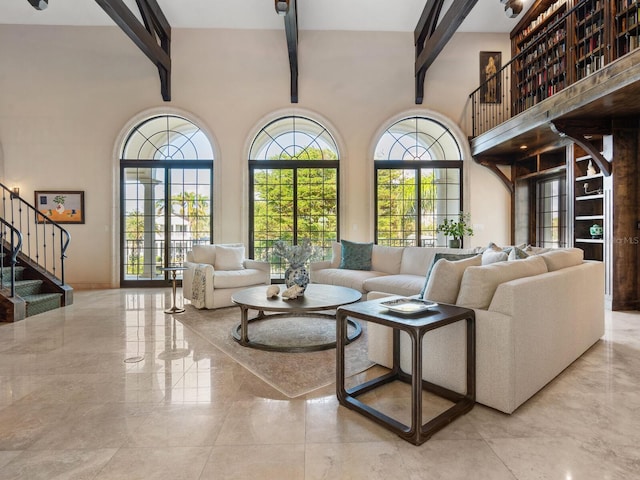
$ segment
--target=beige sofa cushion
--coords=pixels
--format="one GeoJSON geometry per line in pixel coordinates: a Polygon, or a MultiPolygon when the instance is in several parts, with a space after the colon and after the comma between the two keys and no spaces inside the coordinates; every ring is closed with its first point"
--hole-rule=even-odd
{"type": "Polygon", "coordinates": [[[216,246],[208,244],[197,244],[192,247],[193,257],[193,263],[208,264],[213,266],[215,262],[215,252],[216,246]]]}
{"type": "Polygon", "coordinates": [[[577,248],[569,248],[565,249],[561,249],[553,250],[537,255],[545,261],[547,268],[550,272],[569,267],[579,265],[583,262],[584,256],[584,250],[577,248]]]}
{"type": "Polygon", "coordinates": [[[218,245],[216,249],[214,267],[217,270],[240,270],[244,268],[243,262],[245,255],[245,250],[244,246],[239,246],[235,247],[218,245]]]}
{"type": "Polygon", "coordinates": [[[372,253],[372,270],[379,272],[384,272],[390,274],[395,274],[400,273],[403,251],[403,247],[394,247],[374,245],[372,253]]]}
{"type": "Polygon", "coordinates": [[[244,243],[230,243],[228,244],[195,244],[190,252],[187,252],[187,260],[193,263],[197,263],[215,265],[216,255],[216,247],[244,247],[244,243]]]}
{"type": "Polygon", "coordinates": [[[363,283],[364,290],[368,292],[375,291],[384,292],[390,294],[409,296],[417,295],[422,289],[424,281],[424,276],[401,274],[395,274],[393,275],[385,275],[373,278],[366,279],[363,283]]]}
{"type": "Polygon", "coordinates": [[[482,261],[482,255],[477,255],[469,258],[455,261],[451,261],[444,258],[438,260],[434,265],[432,269],[428,280],[423,298],[426,300],[443,303],[455,304],[457,299],[462,278],[467,267],[474,266],[480,266],[482,261]]]}
{"type": "Polygon", "coordinates": [[[265,280],[265,276],[263,270],[251,269],[243,269],[241,270],[217,270],[213,276],[213,285],[215,289],[225,289],[243,287],[247,287],[259,284],[264,284],[265,280]]]}
{"type": "Polygon", "coordinates": [[[534,256],[517,262],[501,262],[487,265],[468,267],[464,272],[460,286],[460,290],[456,301],[457,305],[469,308],[488,309],[496,289],[501,284],[519,278],[537,275],[548,271],[545,261],[539,256],[534,256]]]}

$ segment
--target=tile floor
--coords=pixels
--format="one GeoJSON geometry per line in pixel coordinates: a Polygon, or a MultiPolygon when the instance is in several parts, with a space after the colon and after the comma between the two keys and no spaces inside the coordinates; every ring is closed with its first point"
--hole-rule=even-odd
{"type": "Polygon", "coordinates": [[[0,324],[0,479],[49,479],[175,479],[194,480],[217,479],[492,479],[559,479],[640,479],[640,312],[607,312],[605,338],[511,416],[479,405],[417,448],[357,414],[338,405],[332,385],[300,399],[287,399],[221,352],[176,323],[175,336],[171,317],[162,313],[170,296],[169,290],[127,289],[75,293],[75,305],[12,324],[0,324]],[[168,357],[167,350],[178,352],[168,357]]]}

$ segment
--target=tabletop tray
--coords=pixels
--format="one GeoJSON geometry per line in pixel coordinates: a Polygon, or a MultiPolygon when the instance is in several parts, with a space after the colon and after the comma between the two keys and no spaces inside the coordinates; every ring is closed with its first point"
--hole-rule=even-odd
{"type": "Polygon", "coordinates": [[[437,303],[414,298],[402,298],[381,302],[380,305],[394,312],[404,314],[414,314],[423,312],[437,305],[437,303]]]}

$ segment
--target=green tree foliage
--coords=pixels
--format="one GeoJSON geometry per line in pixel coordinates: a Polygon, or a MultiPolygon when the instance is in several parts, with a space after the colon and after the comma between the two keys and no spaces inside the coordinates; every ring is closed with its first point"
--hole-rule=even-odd
{"type": "Polygon", "coordinates": [[[420,235],[424,235],[426,230],[434,230],[433,222],[435,193],[434,176],[433,170],[427,169],[404,169],[392,168],[390,169],[377,169],[377,176],[378,189],[377,194],[377,221],[378,243],[388,245],[416,245],[416,239],[418,235],[418,226],[420,226],[420,235]],[[421,186],[418,192],[418,182],[421,186]]]}
{"type": "MultiPolygon", "coordinates": [[[[325,167],[313,168],[313,160],[337,160],[337,156],[333,151],[307,147],[297,158],[284,154],[272,160],[288,160],[295,161],[299,158],[309,163],[302,166],[298,162],[290,168],[269,168],[268,160],[264,162],[266,168],[254,170],[254,239],[257,255],[266,255],[275,241],[283,240],[293,244],[295,239],[309,238],[314,246],[319,247],[326,251],[330,250],[331,241],[337,239],[338,206],[337,201],[337,168],[325,167]],[[297,230],[294,235],[294,228],[297,223],[297,230]],[[298,209],[293,211],[296,204],[298,209]]],[[[268,260],[278,262],[277,258],[268,260]]]]}
{"type": "MultiPolygon", "coordinates": [[[[170,199],[171,211],[171,215],[182,218],[188,222],[191,234],[194,239],[207,238],[210,236],[210,200],[208,196],[204,196],[198,193],[190,191],[184,191],[174,195],[170,199]]],[[[158,215],[164,215],[165,201],[158,201],[156,204],[156,210],[158,215]]]]}

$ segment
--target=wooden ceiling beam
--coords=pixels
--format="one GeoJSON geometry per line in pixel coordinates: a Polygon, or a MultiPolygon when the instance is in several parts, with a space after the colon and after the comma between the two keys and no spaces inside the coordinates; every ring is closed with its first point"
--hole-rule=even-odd
{"type": "Polygon", "coordinates": [[[284,19],[285,31],[287,43],[290,71],[290,91],[291,103],[298,103],[298,37],[297,0],[288,0],[288,9],[284,19]]]}
{"type": "Polygon", "coordinates": [[[420,34],[416,35],[416,39],[423,37],[424,41],[416,44],[415,76],[416,80],[416,104],[422,104],[424,93],[424,77],[427,70],[476,4],[478,0],[455,0],[445,14],[441,22],[437,24],[439,11],[438,6],[442,6],[442,0],[428,0],[417,27],[422,26],[420,34]],[[433,28],[431,32],[427,30],[433,28]]]}
{"type": "Polygon", "coordinates": [[[162,98],[166,101],[171,101],[171,90],[170,86],[171,70],[170,45],[171,39],[171,28],[156,0],[136,0],[144,24],[140,22],[122,0],[95,0],[96,2],[158,68],[160,78],[162,98]]]}
{"type": "MultiPolygon", "coordinates": [[[[424,48],[426,40],[432,35],[436,27],[437,23],[444,1],[445,0],[437,0],[433,1],[427,1],[414,32],[415,56],[418,59],[424,48]]],[[[416,103],[421,104],[423,100],[424,84],[426,68],[416,72],[415,79],[415,87],[416,103]]]]}

